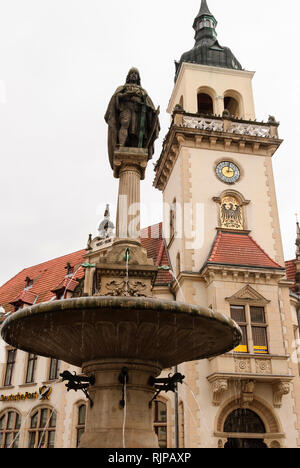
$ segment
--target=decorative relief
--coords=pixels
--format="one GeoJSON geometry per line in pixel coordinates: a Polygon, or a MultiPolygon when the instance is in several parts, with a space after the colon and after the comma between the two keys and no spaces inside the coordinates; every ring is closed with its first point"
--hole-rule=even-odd
{"type": "Polygon", "coordinates": [[[235,359],[235,372],[238,373],[250,373],[251,371],[250,360],[248,359],[235,359]]]}
{"type": "Polygon", "coordinates": [[[240,303],[241,301],[249,303],[258,303],[261,305],[265,305],[269,303],[270,301],[268,300],[257,291],[248,284],[244,288],[240,290],[232,296],[225,299],[231,303],[240,303]]]}
{"type": "Polygon", "coordinates": [[[221,397],[224,392],[228,390],[228,383],[227,379],[218,379],[213,382],[212,383],[213,401],[212,401],[214,406],[219,406],[221,401],[221,397]]]}
{"type": "Polygon", "coordinates": [[[137,297],[147,297],[146,291],[147,285],[141,281],[130,282],[128,278],[125,277],[122,281],[113,280],[109,281],[105,286],[105,287],[109,292],[103,295],[107,296],[114,296],[137,297]]]}
{"type": "Polygon", "coordinates": [[[226,196],[221,200],[220,211],[221,227],[226,229],[243,230],[244,228],[244,223],[242,207],[239,201],[235,197],[231,196],[226,196]]]}
{"type": "Polygon", "coordinates": [[[242,392],[241,403],[242,406],[245,407],[249,406],[253,401],[254,399],[254,394],[255,382],[254,380],[251,380],[243,382],[242,392]]]}
{"type": "Polygon", "coordinates": [[[261,359],[259,360],[255,360],[256,369],[256,373],[261,374],[270,374],[272,373],[271,360],[261,359]]]}
{"type": "Polygon", "coordinates": [[[290,387],[289,382],[280,381],[273,384],[273,404],[275,408],[280,408],[282,405],[282,397],[285,395],[289,394],[290,391],[290,387]]]}
{"type": "Polygon", "coordinates": [[[191,117],[184,117],[183,120],[183,127],[193,128],[203,130],[222,132],[224,131],[224,125],[223,121],[216,120],[212,119],[201,118],[191,117]]]}

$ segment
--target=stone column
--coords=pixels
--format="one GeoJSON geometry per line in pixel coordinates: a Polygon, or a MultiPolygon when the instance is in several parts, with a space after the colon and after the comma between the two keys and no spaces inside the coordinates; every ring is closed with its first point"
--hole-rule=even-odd
{"type": "Polygon", "coordinates": [[[149,407],[149,403],[153,398],[155,389],[149,385],[149,378],[158,376],[162,370],[156,363],[139,360],[130,361],[119,359],[105,359],[83,364],[83,373],[95,375],[96,383],[91,387],[89,392],[94,405],[87,413],[85,432],[81,439],[80,448],[158,448],[158,440],[154,430],[153,408],[149,407]],[[124,408],[121,404],[123,393],[123,386],[120,382],[119,377],[123,368],[128,369],[128,382],[126,382],[126,404],[124,408]]]}
{"type": "Polygon", "coordinates": [[[119,188],[116,225],[116,239],[127,239],[140,241],[140,181],[145,178],[145,172],[148,160],[148,150],[137,148],[130,148],[122,147],[114,153],[114,176],[120,179],[119,188]]]}

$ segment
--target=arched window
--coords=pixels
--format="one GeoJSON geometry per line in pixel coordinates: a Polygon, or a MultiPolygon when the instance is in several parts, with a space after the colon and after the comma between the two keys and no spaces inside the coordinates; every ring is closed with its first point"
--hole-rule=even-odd
{"type": "Polygon", "coordinates": [[[17,412],[13,411],[8,411],[0,416],[0,448],[18,448],[19,436],[19,432],[21,425],[21,417],[17,412]]]}
{"type": "Polygon", "coordinates": [[[230,115],[237,117],[239,116],[239,104],[237,100],[234,98],[229,96],[224,98],[224,109],[229,111],[230,115]]]}
{"type": "Polygon", "coordinates": [[[262,439],[249,438],[245,437],[245,434],[265,434],[266,432],[265,426],[263,422],[258,415],[254,412],[245,408],[236,408],[227,418],[224,425],[224,432],[234,434],[243,434],[243,437],[230,437],[225,445],[225,448],[267,448],[262,439]]]}
{"type": "Polygon", "coordinates": [[[227,90],[224,94],[224,109],[228,111],[232,117],[238,117],[242,118],[244,113],[243,108],[243,103],[242,96],[237,91],[233,90],[227,90]]]}
{"type": "Polygon", "coordinates": [[[40,408],[32,414],[30,423],[28,448],[54,448],[55,439],[56,423],[56,414],[54,410],[49,408],[40,408]]]}
{"type": "Polygon", "coordinates": [[[227,418],[224,425],[224,432],[235,433],[260,433],[258,434],[266,433],[265,427],[263,422],[258,415],[254,412],[245,408],[236,408],[227,418]]]}
{"type": "Polygon", "coordinates": [[[154,416],[154,425],[155,433],[157,434],[158,438],[159,447],[162,448],[167,448],[167,406],[164,402],[160,401],[155,401],[153,406],[154,416]]]}
{"type": "Polygon", "coordinates": [[[85,430],[86,410],[86,406],[85,404],[78,406],[78,413],[76,429],[76,435],[77,433],[76,442],[76,447],[78,448],[80,444],[81,437],[85,430]]]}
{"type": "Polygon", "coordinates": [[[197,97],[198,99],[198,113],[204,114],[211,115],[214,113],[213,101],[210,95],[207,94],[202,92],[199,92],[197,97]]]}

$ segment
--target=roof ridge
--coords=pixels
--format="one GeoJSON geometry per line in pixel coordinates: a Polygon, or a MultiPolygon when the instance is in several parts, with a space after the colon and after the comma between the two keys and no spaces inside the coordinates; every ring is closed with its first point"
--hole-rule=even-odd
{"type": "Polygon", "coordinates": [[[21,271],[17,273],[11,278],[3,284],[1,286],[0,284],[0,289],[8,284],[13,281],[16,277],[20,275],[25,271],[31,267],[27,267],[29,268],[25,268],[21,270],[21,271]]]}
{"type": "Polygon", "coordinates": [[[213,256],[216,251],[221,239],[223,233],[222,232],[218,232],[215,237],[213,242],[212,247],[209,254],[206,262],[208,262],[212,256],[213,256]]]}
{"type": "Polygon", "coordinates": [[[29,267],[24,268],[21,272],[19,272],[16,276],[24,271],[33,269],[34,268],[59,260],[64,258],[67,257],[78,254],[82,252],[86,251],[85,247],[84,249],[79,250],[72,253],[67,254],[57,257],[53,258],[53,259],[36,264],[29,267]]]}
{"type": "Polygon", "coordinates": [[[278,262],[271,258],[271,256],[256,242],[250,234],[248,234],[248,236],[257,246],[269,259],[270,260],[280,267],[281,269],[282,267],[278,262]]]}

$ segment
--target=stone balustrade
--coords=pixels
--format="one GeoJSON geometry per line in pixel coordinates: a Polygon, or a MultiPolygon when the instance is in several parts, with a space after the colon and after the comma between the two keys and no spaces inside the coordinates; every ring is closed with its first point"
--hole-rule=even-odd
{"type": "Polygon", "coordinates": [[[221,132],[254,137],[263,138],[278,138],[278,123],[271,121],[268,123],[238,120],[232,117],[231,118],[214,116],[200,116],[193,114],[180,113],[174,112],[174,122],[175,124],[184,128],[188,128],[208,131],[213,132],[221,132]]]}

